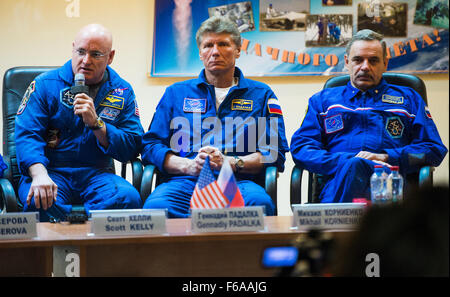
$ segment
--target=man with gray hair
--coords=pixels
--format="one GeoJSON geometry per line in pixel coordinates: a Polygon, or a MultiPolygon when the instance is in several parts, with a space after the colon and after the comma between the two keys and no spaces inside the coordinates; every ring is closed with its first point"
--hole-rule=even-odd
{"type": "Polygon", "coordinates": [[[236,176],[238,186],[246,206],[263,205],[268,216],[274,214],[274,205],[269,195],[255,181],[264,172],[266,167],[272,165],[277,166],[279,171],[284,171],[285,153],[289,148],[286,140],[282,112],[275,94],[266,84],[245,78],[240,69],[234,65],[241,52],[241,38],[237,26],[227,18],[214,16],[202,23],[196,35],[200,58],[205,66],[198,78],[173,84],[167,88],[157,107],[148,132],[144,135],[142,157],[144,164],[154,164],[161,174],[162,183],[153,191],[144,204],[144,208],[161,208],[168,209],[169,217],[189,217],[190,202],[198,177],[207,157],[216,176],[225,161],[229,162],[236,176]]]}
{"type": "Polygon", "coordinates": [[[345,57],[345,64],[349,71],[351,81],[345,86],[324,89],[310,98],[307,112],[301,126],[292,137],[290,149],[295,163],[309,171],[324,175],[326,183],[319,197],[321,202],[352,202],[353,198],[366,198],[370,200],[370,177],[374,170],[374,165],[383,165],[388,172],[391,165],[399,166],[402,174],[416,172],[424,165],[439,166],[447,152],[441,140],[429,111],[420,95],[411,88],[388,84],[383,78],[383,73],[387,70],[388,62],[386,55],[386,47],[381,35],[366,29],[356,33],[347,47],[345,57]]]}

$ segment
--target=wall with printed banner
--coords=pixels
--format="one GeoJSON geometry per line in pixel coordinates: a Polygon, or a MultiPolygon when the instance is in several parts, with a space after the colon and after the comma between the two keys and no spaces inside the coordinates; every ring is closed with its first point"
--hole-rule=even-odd
{"type": "Polygon", "coordinates": [[[203,66],[198,56],[195,34],[201,23],[212,15],[226,16],[236,23],[242,35],[241,57],[237,61],[237,66],[241,68],[247,76],[327,75],[335,75],[345,73],[344,60],[345,48],[354,33],[362,29],[371,29],[384,35],[388,49],[387,53],[390,60],[388,71],[415,73],[448,73],[449,55],[448,40],[448,0],[279,0],[275,1],[269,0],[155,0],[154,36],[150,76],[197,76],[203,66]]]}

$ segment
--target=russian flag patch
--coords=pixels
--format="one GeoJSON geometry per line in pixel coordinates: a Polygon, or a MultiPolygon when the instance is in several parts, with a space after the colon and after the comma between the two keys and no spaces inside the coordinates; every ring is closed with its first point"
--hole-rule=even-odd
{"type": "Polygon", "coordinates": [[[425,108],[425,113],[428,118],[432,119],[432,117],[428,107],[426,105],[425,108]]]}
{"type": "Polygon", "coordinates": [[[270,98],[267,103],[269,112],[273,114],[277,114],[282,115],[282,111],[280,106],[278,100],[273,98],[270,98]]]}

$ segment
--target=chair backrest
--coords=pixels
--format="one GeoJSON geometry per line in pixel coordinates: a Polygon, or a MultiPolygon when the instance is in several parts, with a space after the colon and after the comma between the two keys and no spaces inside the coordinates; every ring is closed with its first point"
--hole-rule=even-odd
{"type": "MultiPolygon", "coordinates": [[[[422,98],[427,105],[427,95],[425,83],[418,77],[410,74],[396,73],[390,73],[388,72],[383,74],[383,78],[390,84],[410,87],[420,94],[422,98]]],[[[332,77],[325,82],[324,89],[329,88],[346,85],[350,79],[350,75],[344,75],[332,77]]]]}
{"type": "Polygon", "coordinates": [[[2,108],[3,114],[3,154],[8,156],[10,165],[9,172],[9,176],[14,188],[17,189],[18,180],[20,179],[20,174],[18,169],[16,157],[15,134],[15,117],[19,106],[26,90],[35,77],[45,72],[57,68],[55,67],[28,66],[16,67],[6,70],[3,80],[2,108]]]}

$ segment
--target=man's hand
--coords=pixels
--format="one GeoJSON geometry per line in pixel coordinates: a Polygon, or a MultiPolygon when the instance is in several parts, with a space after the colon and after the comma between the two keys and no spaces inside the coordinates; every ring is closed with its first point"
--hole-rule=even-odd
{"type": "MultiPolygon", "coordinates": [[[[74,109],[74,114],[80,116],[85,124],[89,127],[93,127],[97,122],[98,115],[97,115],[93,101],[93,99],[83,93],[81,93],[76,95],[73,107],[74,109]]],[[[105,149],[109,147],[109,142],[106,130],[106,125],[103,128],[93,131],[99,142],[105,149]]]]}
{"type": "Polygon", "coordinates": [[[35,204],[37,209],[42,208],[46,210],[51,207],[57,196],[57,186],[52,180],[49,176],[45,167],[42,164],[38,163],[29,167],[29,171],[32,181],[27,197],[27,204],[30,205],[32,197],[34,197],[35,204]]]}
{"type": "Polygon", "coordinates": [[[202,154],[202,158],[206,159],[205,153],[208,157],[209,155],[211,168],[214,170],[220,170],[226,157],[222,153],[219,149],[214,147],[208,146],[204,147],[202,147],[199,151],[199,155],[202,154]]]}
{"type": "Polygon", "coordinates": [[[75,98],[73,106],[74,114],[80,116],[85,124],[89,127],[93,127],[96,123],[97,117],[92,97],[91,99],[87,94],[82,93],[75,95],[75,98]]]}
{"type": "Polygon", "coordinates": [[[165,158],[164,163],[164,168],[169,174],[186,175],[198,176],[202,169],[205,161],[208,154],[204,152],[199,152],[194,159],[190,159],[182,157],[177,156],[172,153],[168,153],[165,158]]]}
{"type": "Polygon", "coordinates": [[[376,163],[389,167],[391,167],[391,165],[387,163],[389,156],[386,154],[378,154],[365,151],[360,151],[355,157],[371,160],[376,163]]]}

